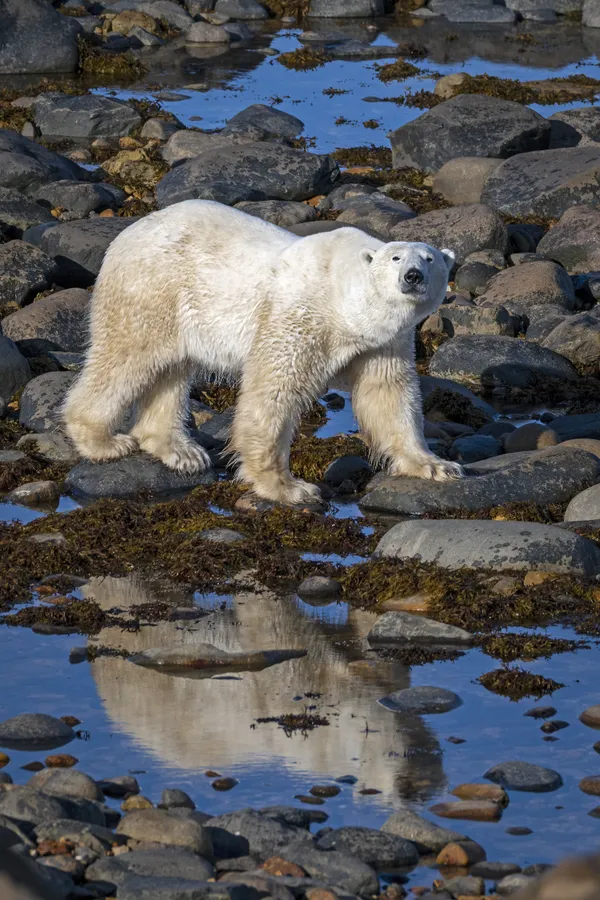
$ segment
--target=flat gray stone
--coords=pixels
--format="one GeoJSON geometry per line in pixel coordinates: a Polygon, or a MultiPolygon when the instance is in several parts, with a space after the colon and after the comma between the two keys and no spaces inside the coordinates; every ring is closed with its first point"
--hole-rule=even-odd
{"type": "Polygon", "coordinates": [[[0,722],[0,746],[8,749],[37,751],[54,749],[72,741],[75,737],[75,731],[59,719],[46,714],[24,713],[0,722]]]}
{"type": "Polygon", "coordinates": [[[572,499],[567,508],[564,518],[565,522],[573,522],[594,521],[600,519],[600,485],[597,484],[583,491],[572,499]]]}
{"type": "Polygon", "coordinates": [[[87,868],[85,875],[87,881],[104,882],[117,890],[132,874],[151,879],[155,877],[168,878],[180,878],[192,881],[204,882],[214,877],[214,867],[210,862],[190,850],[168,847],[139,850],[113,857],[101,858],[87,868]]]}
{"type": "Polygon", "coordinates": [[[420,853],[437,853],[445,847],[448,843],[466,840],[465,835],[435,824],[431,822],[409,808],[403,808],[393,813],[382,826],[381,830],[386,833],[397,835],[415,844],[420,853]]]}
{"type": "Polygon", "coordinates": [[[38,433],[60,431],[62,426],[61,409],[67,392],[75,378],[75,374],[71,372],[47,372],[29,381],[21,396],[19,420],[20,424],[38,433]]]}
{"type": "Polygon", "coordinates": [[[600,550],[592,541],[558,527],[537,523],[484,520],[448,520],[404,521],[390,529],[377,545],[376,556],[400,559],[415,559],[449,568],[486,568],[496,571],[515,569],[577,574],[592,577],[600,573],[600,550]]]}
{"type": "Polygon", "coordinates": [[[525,762],[517,761],[509,761],[492,767],[485,773],[483,777],[509,790],[536,792],[552,792],[562,786],[563,780],[559,773],[551,769],[525,762]]]}
{"type": "Polygon", "coordinates": [[[403,838],[376,829],[352,826],[347,826],[330,831],[317,841],[317,847],[322,850],[337,850],[351,855],[378,870],[388,870],[403,867],[411,867],[417,864],[419,860],[419,854],[415,844],[403,838]]]}
{"type": "Polygon", "coordinates": [[[76,495],[96,499],[103,497],[122,499],[133,497],[142,492],[157,495],[188,491],[200,485],[212,484],[216,479],[213,471],[209,470],[195,475],[184,475],[169,469],[159,460],[148,456],[134,455],[117,460],[99,463],[84,461],[77,464],[68,474],[65,480],[66,489],[76,495]]]}
{"type": "Polygon", "coordinates": [[[396,691],[380,699],[378,703],[390,711],[417,715],[434,714],[440,714],[453,710],[462,704],[460,697],[453,692],[445,689],[431,686],[417,686],[396,691]]]}
{"type": "Polygon", "coordinates": [[[225,135],[239,134],[248,129],[257,128],[265,131],[270,136],[274,137],[293,138],[299,136],[304,129],[304,123],[297,117],[268,105],[264,104],[253,104],[238,113],[228,120],[227,124],[220,134],[225,135]]]}
{"type": "Polygon", "coordinates": [[[206,826],[209,830],[223,830],[240,838],[246,849],[236,855],[252,855],[264,860],[274,855],[282,848],[299,840],[306,840],[308,837],[305,829],[288,825],[266,816],[262,815],[250,808],[222,814],[207,821],[206,826]]]}
{"type": "Polygon", "coordinates": [[[386,643],[421,643],[446,644],[450,643],[469,644],[473,642],[473,636],[463,629],[422,616],[407,612],[397,611],[390,611],[381,616],[368,634],[367,639],[371,644],[386,643]]]}
{"type": "Polygon", "coordinates": [[[2,319],[2,327],[5,335],[15,341],[45,340],[49,349],[71,352],[78,352],[86,345],[88,337],[88,327],[87,316],[91,295],[83,289],[73,288],[44,297],[2,319]]]}

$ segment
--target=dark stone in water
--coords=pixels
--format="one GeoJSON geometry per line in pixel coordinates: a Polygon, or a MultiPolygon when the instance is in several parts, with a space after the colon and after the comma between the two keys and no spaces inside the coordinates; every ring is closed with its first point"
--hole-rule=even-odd
{"type": "Polygon", "coordinates": [[[522,714],[527,717],[531,717],[535,719],[543,719],[550,718],[555,715],[556,715],[557,711],[554,707],[550,706],[537,706],[539,707],[534,707],[522,714]]]}
{"type": "Polygon", "coordinates": [[[310,790],[310,794],[314,796],[319,797],[329,798],[337,796],[341,790],[339,787],[332,785],[314,785],[310,790]]]}
{"type": "Polygon", "coordinates": [[[419,715],[424,714],[435,714],[447,712],[461,705],[462,701],[454,692],[441,688],[429,686],[421,686],[399,690],[378,700],[379,704],[392,711],[419,715]]]}
{"type": "Polygon", "coordinates": [[[554,720],[544,723],[541,727],[542,731],[547,734],[551,734],[555,732],[563,729],[569,727],[569,723],[564,721],[558,720],[554,720]]]}
{"type": "Polygon", "coordinates": [[[286,806],[273,806],[260,809],[259,813],[264,816],[275,819],[283,824],[309,829],[312,823],[324,823],[330,817],[326,812],[319,810],[309,810],[286,806]]]}
{"type": "Polygon", "coordinates": [[[518,761],[509,761],[492,767],[485,773],[483,777],[510,790],[534,792],[543,792],[554,791],[563,785],[562,777],[556,771],[530,763],[518,761]]]}
{"type": "Polygon", "coordinates": [[[10,749],[35,751],[42,750],[51,750],[68,743],[75,738],[75,734],[71,727],[59,719],[45,714],[24,713],[0,723],[0,746],[10,749]]]}
{"type": "Polygon", "coordinates": [[[518,836],[525,836],[529,835],[533,833],[532,829],[525,827],[517,826],[513,826],[506,829],[505,830],[506,833],[511,835],[518,836]]]}
{"type": "Polygon", "coordinates": [[[214,780],[211,786],[218,791],[228,791],[234,788],[240,782],[236,779],[231,777],[225,777],[214,780]]]}
{"type": "Polygon", "coordinates": [[[303,803],[310,805],[324,805],[325,800],[319,797],[312,796],[308,795],[294,795],[294,799],[296,799],[303,803]]]}

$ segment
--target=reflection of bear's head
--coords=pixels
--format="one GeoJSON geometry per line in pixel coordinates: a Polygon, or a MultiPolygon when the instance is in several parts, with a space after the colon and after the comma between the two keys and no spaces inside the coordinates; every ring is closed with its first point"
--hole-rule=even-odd
{"type": "Polygon", "coordinates": [[[393,242],[385,244],[377,249],[364,249],[361,253],[361,259],[367,270],[369,279],[380,300],[384,301],[386,312],[397,324],[398,331],[413,327],[437,309],[443,301],[450,272],[454,263],[454,254],[449,250],[438,250],[424,243],[393,242]]]}

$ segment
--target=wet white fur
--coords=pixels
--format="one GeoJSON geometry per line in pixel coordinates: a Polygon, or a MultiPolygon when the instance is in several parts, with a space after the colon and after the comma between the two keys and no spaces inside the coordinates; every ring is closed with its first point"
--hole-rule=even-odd
{"type": "Polygon", "coordinates": [[[239,477],[262,497],[288,503],[307,502],[319,496],[316,487],[293,478],[288,470],[289,446],[303,409],[335,379],[350,382],[354,412],[374,458],[388,463],[390,473],[442,480],[460,475],[460,467],[433,456],[424,440],[420,392],[414,365],[414,327],[438,307],[444,296],[453,255],[418,243],[383,243],[352,227],[302,238],[230,207],[209,201],[189,200],[152,214],[123,231],[109,247],[96,283],[91,306],[91,344],[84,369],[67,396],[64,415],[68,433],[84,457],[93,460],[115,459],[139,448],[161,459],[168,468],[191,473],[209,466],[209,456],[185,432],[190,379],[199,368],[242,380],[230,445],[239,460],[239,477]],[[418,297],[402,291],[402,274],[414,264],[429,273],[426,294],[418,297]],[[138,417],[129,435],[114,432],[133,403],[138,417]]]}

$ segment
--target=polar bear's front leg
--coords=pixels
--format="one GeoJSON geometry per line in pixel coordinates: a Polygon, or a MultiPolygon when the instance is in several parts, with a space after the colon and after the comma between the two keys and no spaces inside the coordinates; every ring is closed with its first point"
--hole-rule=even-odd
{"type": "Polygon", "coordinates": [[[414,363],[414,336],[401,335],[394,344],[386,348],[363,355],[354,361],[349,370],[353,383],[352,399],[354,412],[374,459],[387,462],[388,471],[392,475],[416,477],[441,481],[462,477],[464,473],[461,465],[441,459],[430,451],[424,437],[421,393],[414,363]]]}

